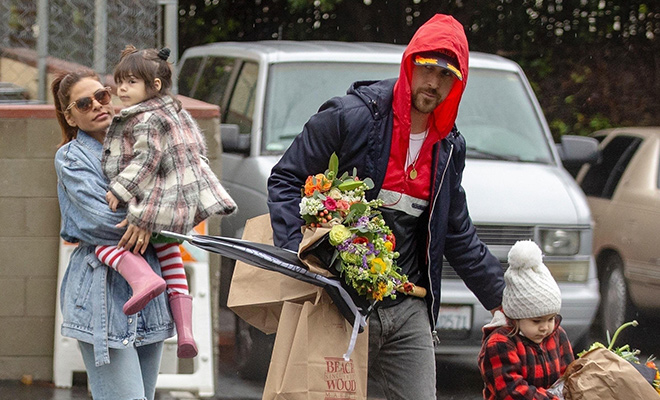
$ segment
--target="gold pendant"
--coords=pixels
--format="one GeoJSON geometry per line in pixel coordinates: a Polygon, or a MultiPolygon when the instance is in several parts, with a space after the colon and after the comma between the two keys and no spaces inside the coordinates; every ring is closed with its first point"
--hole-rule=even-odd
{"type": "Polygon", "coordinates": [[[413,167],[410,172],[409,175],[411,180],[412,180],[416,179],[417,175],[417,172],[415,168],[413,167]]]}

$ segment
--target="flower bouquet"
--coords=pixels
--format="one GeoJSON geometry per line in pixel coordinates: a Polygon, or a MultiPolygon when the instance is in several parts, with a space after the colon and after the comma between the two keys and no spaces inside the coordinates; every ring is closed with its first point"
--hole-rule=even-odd
{"type": "Polygon", "coordinates": [[[334,152],[330,159],[328,168],[325,172],[308,177],[302,190],[302,198],[300,204],[300,214],[305,222],[299,256],[303,262],[313,264],[329,270],[332,274],[343,277],[347,288],[357,294],[364,304],[365,299],[370,305],[387,297],[395,299],[397,292],[413,292],[415,286],[407,280],[405,275],[400,274],[396,262],[399,253],[395,251],[396,241],[392,231],[386,224],[377,208],[382,205],[382,200],[366,200],[365,192],[375,186],[370,178],[358,179],[355,168],[352,175],[345,173],[338,177],[338,157],[334,152]]]}

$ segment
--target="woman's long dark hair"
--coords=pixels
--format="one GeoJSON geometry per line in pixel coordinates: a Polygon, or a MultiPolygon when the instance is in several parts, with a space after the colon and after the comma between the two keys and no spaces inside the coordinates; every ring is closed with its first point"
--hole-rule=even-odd
{"type": "Polygon", "coordinates": [[[70,96],[72,87],[77,83],[84,78],[92,78],[100,82],[98,75],[93,70],[87,69],[82,69],[77,71],[62,73],[56,76],[51,86],[57,119],[61,129],[62,140],[57,147],[60,147],[74,139],[77,134],[78,128],[70,125],[65,117],[66,107],[70,104],[71,100],[70,96]]]}

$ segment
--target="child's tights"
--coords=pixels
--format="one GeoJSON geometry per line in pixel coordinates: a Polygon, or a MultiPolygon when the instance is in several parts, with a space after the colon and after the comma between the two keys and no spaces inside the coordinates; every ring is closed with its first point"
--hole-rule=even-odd
{"type": "MultiPolygon", "coordinates": [[[[178,243],[152,243],[156,251],[161,267],[162,276],[167,285],[168,298],[178,293],[188,295],[189,291],[181,254],[178,243]]],[[[96,246],[96,255],[101,262],[116,270],[121,255],[128,250],[114,246],[96,246]]]]}

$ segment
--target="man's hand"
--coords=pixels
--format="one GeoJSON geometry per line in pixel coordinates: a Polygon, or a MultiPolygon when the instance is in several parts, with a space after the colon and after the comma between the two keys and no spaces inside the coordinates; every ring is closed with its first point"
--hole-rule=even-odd
{"type": "Polygon", "coordinates": [[[110,191],[108,191],[105,196],[110,208],[112,211],[116,211],[119,204],[119,199],[110,191]]]}
{"type": "Polygon", "coordinates": [[[122,248],[129,249],[133,248],[133,253],[135,254],[139,253],[143,255],[146,250],[151,236],[151,232],[144,229],[140,228],[133,224],[128,224],[128,221],[125,219],[115,226],[121,228],[128,225],[128,228],[118,243],[117,247],[122,248]]]}

